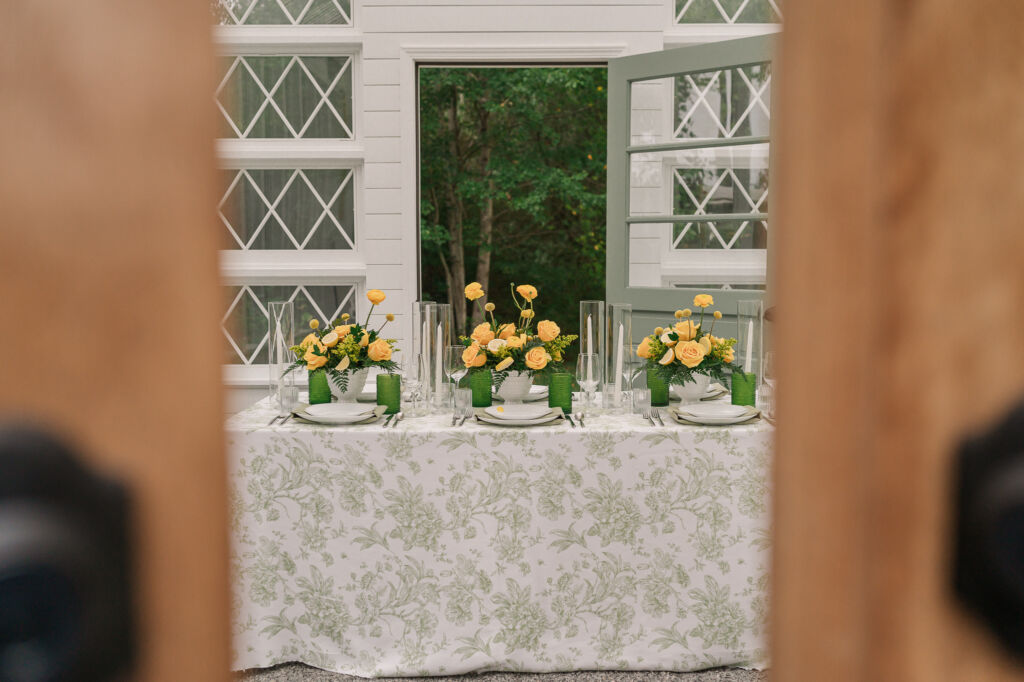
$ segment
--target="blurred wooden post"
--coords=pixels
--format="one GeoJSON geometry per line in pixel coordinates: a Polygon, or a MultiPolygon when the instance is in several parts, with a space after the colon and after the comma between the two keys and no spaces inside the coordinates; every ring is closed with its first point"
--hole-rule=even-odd
{"type": "Polygon", "coordinates": [[[949,586],[950,459],[961,436],[1003,412],[1024,390],[1024,318],[1020,314],[1024,283],[1024,177],[1012,167],[1024,154],[1024,56],[1019,49],[1024,4],[983,0],[968,4],[947,0],[841,2],[787,1],[778,83],[775,191],[775,299],[783,312],[775,329],[781,391],[775,483],[776,516],[773,632],[773,678],[784,682],[1024,680],[1024,668],[1014,668],[952,601],[949,586]]]}
{"type": "Polygon", "coordinates": [[[220,380],[219,291],[217,280],[214,71],[209,8],[207,0],[145,1],[129,0],[5,2],[0,23],[0,417],[26,416],[61,431],[91,455],[94,464],[129,481],[136,496],[141,642],[138,680],[226,680],[229,666],[227,531],[220,380]]]}

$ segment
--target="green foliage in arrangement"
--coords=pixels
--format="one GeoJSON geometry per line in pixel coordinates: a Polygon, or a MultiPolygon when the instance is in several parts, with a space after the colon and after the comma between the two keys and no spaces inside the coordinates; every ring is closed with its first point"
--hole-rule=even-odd
{"type": "Polygon", "coordinates": [[[482,311],[469,309],[462,293],[467,283],[478,280],[489,291],[505,291],[512,281],[531,281],[546,298],[547,314],[577,332],[578,300],[605,298],[606,72],[604,68],[578,67],[574,68],[425,68],[420,71],[422,281],[424,298],[453,303],[458,331],[464,334],[483,321],[482,311]]]}

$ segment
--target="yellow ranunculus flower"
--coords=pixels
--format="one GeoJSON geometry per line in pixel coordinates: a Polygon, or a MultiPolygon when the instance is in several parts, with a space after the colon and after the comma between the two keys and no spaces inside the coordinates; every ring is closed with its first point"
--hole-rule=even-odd
{"type": "Polygon", "coordinates": [[[465,287],[465,296],[469,301],[474,301],[484,296],[485,294],[481,284],[477,282],[473,282],[465,287]]]}
{"type": "Polygon", "coordinates": [[[302,348],[307,348],[312,345],[320,343],[320,339],[316,334],[310,333],[300,342],[299,346],[302,348]]]}
{"type": "Polygon", "coordinates": [[[674,348],[676,358],[685,366],[689,368],[693,368],[700,364],[706,355],[704,348],[698,343],[694,341],[687,341],[679,344],[674,348]]]}
{"type": "Polygon", "coordinates": [[[499,326],[498,334],[498,338],[505,340],[507,340],[514,334],[515,330],[515,326],[511,324],[506,323],[499,326]]]}
{"type": "Polygon", "coordinates": [[[485,345],[495,338],[495,334],[491,329],[489,323],[482,323],[476,327],[470,336],[475,341],[482,346],[485,345]]]}
{"type": "Polygon", "coordinates": [[[513,364],[514,359],[512,357],[508,357],[503,360],[495,367],[495,371],[503,371],[513,364]]]}
{"type": "Polygon", "coordinates": [[[367,291],[366,295],[368,299],[373,305],[377,305],[384,301],[386,297],[385,293],[378,289],[372,289],[367,291]]]}
{"type": "Polygon", "coordinates": [[[545,368],[551,358],[542,346],[538,346],[531,349],[526,353],[525,362],[528,368],[535,370],[540,370],[545,368]]]}
{"type": "Polygon", "coordinates": [[[472,344],[465,349],[462,355],[462,359],[466,368],[482,367],[486,362],[486,355],[481,352],[480,346],[476,344],[472,344]]]}
{"type": "Polygon", "coordinates": [[[349,335],[352,325],[341,325],[334,328],[334,333],[338,334],[339,339],[343,339],[349,335]]]}
{"type": "Polygon", "coordinates": [[[536,288],[531,285],[524,284],[516,287],[516,292],[526,300],[531,301],[535,299],[538,294],[536,288]]]}
{"type": "Polygon", "coordinates": [[[321,341],[325,347],[330,348],[334,347],[340,340],[340,336],[336,332],[332,331],[324,336],[321,341]]]}
{"type": "Polygon", "coordinates": [[[699,294],[695,296],[693,303],[696,307],[705,308],[714,304],[713,297],[709,294],[699,294]]]}
{"type": "Polygon", "coordinates": [[[676,323],[672,329],[679,335],[679,341],[692,341],[697,335],[700,325],[695,323],[691,320],[687,320],[676,323]]]}
{"type": "Polygon", "coordinates": [[[641,343],[638,347],[636,352],[639,357],[644,358],[649,358],[651,350],[650,348],[651,342],[651,337],[644,337],[641,343]]]}
{"type": "Polygon", "coordinates": [[[383,339],[377,339],[367,347],[367,351],[368,357],[375,362],[390,360],[392,355],[392,347],[383,339]]]}
{"type": "Polygon", "coordinates": [[[553,341],[560,333],[560,329],[555,322],[548,320],[543,320],[537,323],[537,333],[541,341],[546,342],[553,341]]]}
{"type": "Polygon", "coordinates": [[[507,340],[509,348],[522,348],[525,344],[527,339],[525,333],[520,335],[516,335],[510,336],[507,340]]]}
{"type": "Polygon", "coordinates": [[[361,347],[366,347],[369,343],[369,333],[364,331],[360,340],[359,345],[361,347]]]}

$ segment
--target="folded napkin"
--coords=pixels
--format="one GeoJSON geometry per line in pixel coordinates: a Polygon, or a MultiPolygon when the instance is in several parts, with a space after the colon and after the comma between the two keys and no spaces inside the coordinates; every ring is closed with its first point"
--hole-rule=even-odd
{"type": "Polygon", "coordinates": [[[760,411],[758,410],[753,413],[750,418],[743,421],[727,424],[708,424],[692,421],[681,414],[678,408],[670,407],[665,410],[672,419],[681,424],[706,427],[731,426],[748,425],[756,422],[760,420],[760,411]]]}
{"type": "Polygon", "coordinates": [[[313,421],[307,418],[303,417],[303,410],[309,405],[299,404],[292,413],[294,419],[301,422],[321,426],[328,426],[341,427],[371,424],[379,420],[386,410],[388,406],[380,405],[376,406],[371,413],[366,419],[348,424],[325,424],[321,422],[313,421]]]}
{"type": "MultiPolygon", "coordinates": [[[[556,407],[549,409],[548,413],[540,418],[549,418],[554,421],[535,424],[528,426],[546,426],[563,421],[565,416],[561,408],[556,407]]],[[[475,422],[493,426],[502,424],[495,423],[501,421],[485,413],[485,408],[476,408],[474,411],[475,422]],[[493,421],[487,421],[480,418],[484,415],[493,421]]],[[[517,424],[507,424],[506,426],[526,426],[517,424]]]]}

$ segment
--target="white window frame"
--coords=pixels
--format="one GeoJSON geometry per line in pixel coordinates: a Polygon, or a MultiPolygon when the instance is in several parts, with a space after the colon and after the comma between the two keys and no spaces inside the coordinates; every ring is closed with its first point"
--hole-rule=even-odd
{"type": "MultiPolygon", "coordinates": [[[[236,25],[214,27],[214,37],[220,56],[351,56],[353,139],[298,139],[222,138],[217,141],[217,155],[222,169],[342,169],[352,171],[354,249],[329,250],[224,250],[219,253],[222,283],[227,286],[293,285],[298,286],[353,286],[353,301],[360,300],[366,286],[367,265],[363,257],[364,229],[363,168],[365,156],[362,105],[362,34],[355,28],[357,3],[353,2],[349,25],[256,26],[236,25]]],[[[268,365],[227,364],[222,367],[224,384],[233,387],[260,387],[269,385],[268,365]]]]}

